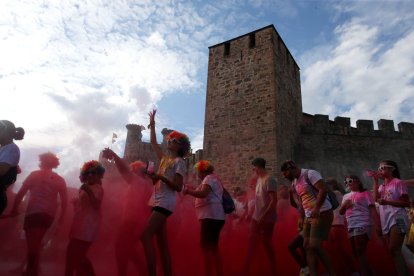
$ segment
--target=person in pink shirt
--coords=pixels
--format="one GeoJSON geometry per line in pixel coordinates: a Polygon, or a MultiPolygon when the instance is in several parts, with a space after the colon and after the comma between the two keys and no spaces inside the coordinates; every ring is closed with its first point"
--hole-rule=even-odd
{"type": "Polygon", "coordinates": [[[371,237],[374,223],[378,231],[380,228],[380,224],[378,215],[375,207],[375,203],[370,192],[366,190],[358,177],[354,175],[346,176],[344,182],[350,191],[350,192],[344,195],[339,211],[340,215],[345,215],[347,223],[349,240],[350,238],[353,253],[359,264],[360,268],[360,275],[372,275],[372,270],[368,262],[366,254],[366,249],[368,242],[371,237]]]}
{"type": "Polygon", "coordinates": [[[408,275],[408,269],[405,261],[402,255],[402,247],[405,236],[408,232],[409,221],[407,212],[405,208],[410,206],[409,198],[406,184],[400,179],[400,175],[398,167],[394,161],[388,160],[380,161],[378,172],[370,175],[374,181],[373,185],[374,199],[379,205],[379,211],[382,229],[382,233],[386,238],[389,251],[393,259],[398,275],[408,275]],[[379,179],[384,180],[380,186],[379,179]]]}
{"type": "Polygon", "coordinates": [[[24,196],[30,191],[29,203],[25,212],[24,227],[28,251],[27,256],[27,267],[26,271],[27,275],[38,275],[40,253],[44,236],[53,223],[58,207],[58,195],[61,202],[60,214],[58,224],[62,224],[65,213],[67,202],[67,192],[65,180],[52,170],[59,166],[59,160],[55,154],[50,152],[39,155],[39,163],[40,170],[33,171],[24,181],[22,186],[16,196],[13,207],[11,211],[11,216],[16,216],[18,213],[18,208],[24,196]]]}
{"type": "Polygon", "coordinates": [[[183,193],[196,197],[195,204],[197,216],[201,224],[200,241],[204,259],[205,275],[223,275],[223,267],[221,255],[219,251],[219,242],[220,232],[224,225],[225,221],[225,215],[222,203],[223,191],[223,186],[220,180],[214,173],[214,168],[209,161],[201,160],[194,167],[198,176],[203,182],[195,189],[188,186],[183,190],[183,193]]]}

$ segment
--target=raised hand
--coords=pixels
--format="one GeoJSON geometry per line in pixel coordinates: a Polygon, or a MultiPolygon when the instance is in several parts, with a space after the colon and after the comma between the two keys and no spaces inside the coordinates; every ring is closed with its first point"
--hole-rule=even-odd
{"type": "Polygon", "coordinates": [[[105,148],[102,152],[102,157],[106,159],[112,160],[115,156],[115,153],[110,149],[109,148],[105,148]]]}
{"type": "Polygon", "coordinates": [[[158,110],[154,109],[148,113],[150,121],[149,119],[149,123],[148,128],[153,127],[151,126],[155,126],[155,119],[156,111],[158,110]]]}

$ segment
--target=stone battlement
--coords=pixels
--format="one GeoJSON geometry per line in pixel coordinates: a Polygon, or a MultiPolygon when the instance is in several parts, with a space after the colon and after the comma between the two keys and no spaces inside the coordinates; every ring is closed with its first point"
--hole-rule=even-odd
{"type": "Polygon", "coordinates": [[[319,114],[311,115],[303,112],[303,121],[301,127],[301,133],[312,134],[340,135],[359,136],[366,136],[390,138],[410,139],[414,138],[414,123],[404,122],[400,122],[398,125],[398,131],[395,130],[393,120],[381,119],[377,122],[378,130],[374,130],[374,122],[371,120],[356,120],[356,127],[351,126],[350,118],[337,116],[333,121],[329,120],[329,116],[319,114]]]}

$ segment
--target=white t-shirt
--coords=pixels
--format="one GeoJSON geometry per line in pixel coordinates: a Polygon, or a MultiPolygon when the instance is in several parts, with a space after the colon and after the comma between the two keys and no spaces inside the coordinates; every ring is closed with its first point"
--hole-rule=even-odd
{"type": "MultiPolygon", "coordinates": [[[[333,220],[332,225],[345,225],[345,220],[344,216],[339,213],[339,208],[336,208],[333,212],[333,220]]],[[[340,205],[343,200],[343,196],[342,193],[336,190],[333,191],[339,204],[340,205]]]]}
{"type": "Polygon", "coordinates": [[[348,208],[345,213],[346,221],[347,219],[348,229],[353,228],[369,226],[373,224],[370,214],[369,207],[371,206],[375,206],[375,203],[371,194],[369,191],[355,192],[351,191],[350,193],[345,194],[343,198],[343,202],[350,199],[352,203],[352,207],[348,208]]]}
{"type": "Polygon", "coordinates": [[[240,200],[236,197],[233,201],[235,206],[234,215],[237,217],[241,217],[246,211],[248,207],[247,206],[247,202],[245,201],[240,200]]]}
{"type": "Polygon", "coordinates": [[[56,212],[57,206],[57,200],[59,192],[66,192],[66,185],[65,180],[53,171],[42,170],[38,170],[33,172],[24,180],[22,188],[26,187],[30,193],[29,202],[26,211],[26,215],[37,213],[45,213],[53,217],[54,217],[56,212]]]}
{"type": "MultiPolygon", "coordinates": [[[[255,209],[252,218],[257,221],[258,221],[261,215],[262,215],[270,201],[270,197],[269,193],[272,192],[274,193],[275,200],[277,200],[277,184],[275,178],[268,176],[262,177],[257,178],[256,188],[255,205],[255,209]]],[[[266,215],[263,220],[267,222],[276,222],[276,205],[275,203],[274,208],[270,209],[266,215]]]]}
{"type": "Polygon", "coordinates": [[[198,219],[208,219],[223,220],[225,219],[225,215],[222,203],[223,187],[218,178],[215,175],[211,174],[205,177],[202,182],[197,188],[196,190],[200,190],[202,187],[202,185],[207,185],[211,188],[211,192],[204,198],[196,198],[195,203],[196,211],[198,219]]]}
{"type": "Polygon", "coordinates": [[[95,241],[98,237],[100,225],[101,217],[101,210],[100,205],[102,201],[104,192],[102,186],[99,184],[95,184],[89,186],[92,192],[99,203],[99,207],[97,208],[91,204],[92,202],[89,196],[85,191],[80,189],[78,198],[74,201],[75,213],[70,234],[70,238],[90,242],[95,241]]]}
{"type": "MultiPolygon", "coordinates": [[[[172,212],[174,211],[176,204],[176,191],[172,189],[169,185],[159,180],[154,186],[154,192],[153,196],[154,200],[153,206],[156,206],[164,208],[172,212]]],[[[184,179],[186,172],[186,166],[185,162],[182,158],[178,157],[174,159],[170,157],[166,156],[162,158],[159,168],[158,174],[164,175],[168,180],[173,180],[176,174],[180,174],[184,179]]]]}
{"type": "MultiPolygon", "coordinates": [[[[310,184],[313,185],[323,178],[320,173],[314,170],[301,169],[301,173],[298,179],[294,179],[292,184],[300,198],[305,212],[305,217],[310,217],[312,211],[316,203],[317,199],[317,191],[316,187],[311,187],[310,184]],[[305,173],[307,170],[308,178],[311,183],[306,183],[305,173]]],[[[332,208],[327,196],[325,200],[320,209],[320,212],[326,211],[332,208]]]]}
{"type": "Polygon", "coordinates": [[[17,145],[13,143],[11,143],[0,147],[0,163],[5,163],[11,166],[17,166],[19,162],[20,158],[20,151],[17,145]]]}
{"type": "MultiPolygon", "coordinates": [[[[379,211],[382,229],[383,234],[388,234],[392,226],[396,225],[399,222],[405,225],[405,233],[408,233],[408,224],[409,226],[408,215],[406,209],[401,207],[397,207],[389,205],[379,205],[379,211]]],[[[382,199],[394,201],[395,200],[399,200],[403,194],[408,194],[407,187],[400,179],[395,178],[387,184],[380,185],[379,190],[379,194],[382,199]]]]}

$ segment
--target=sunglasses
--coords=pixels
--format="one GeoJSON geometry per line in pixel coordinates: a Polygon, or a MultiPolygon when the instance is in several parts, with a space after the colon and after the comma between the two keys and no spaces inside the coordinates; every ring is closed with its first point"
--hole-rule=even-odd
{"type": "Polygon", "coordinates": [[[384,166],[380,166],[378,169],[379,171],[383,171],[387,168],[395,168],[393,166],[389,165],[382,165],[384,166]]]}
{"type": "Polygon", "coordinates": [[[345,185],[347,185],[351,184],[356,180],[352,179],[345,179],[344,182],[345,185]]]}

